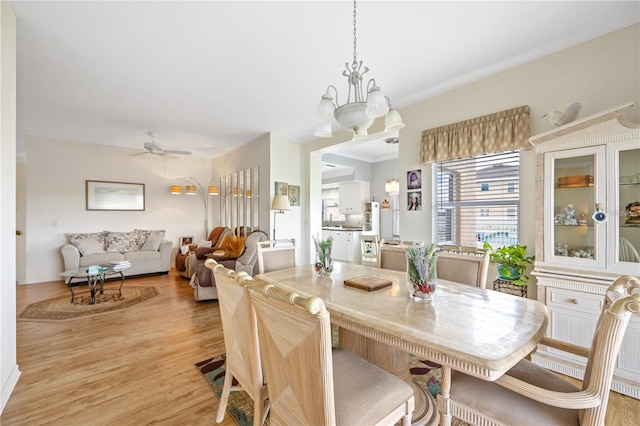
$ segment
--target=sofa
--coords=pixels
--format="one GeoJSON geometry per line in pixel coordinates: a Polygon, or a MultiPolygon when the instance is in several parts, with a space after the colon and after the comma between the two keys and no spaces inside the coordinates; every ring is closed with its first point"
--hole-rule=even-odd
{"type": "Polygon", "coordinates": [[[65,271],[87,267],[91,265],[107,265],[112,262],[121,261],[130,261],[132,266],[124,272],[124,276],[131,276],[149,274],[166,274],[170,270],[173,242],[164,239],[165,230],[142,230],[136,229],[130,232],[119,232],[105,231],[94,233],[72,233],[66,234],[69,242],[61,248],[65,271]]]}
{"type": "MultiPolygon", "coordinates": [[[[208,254],[206,258],[212,258],[227,268],[238,272],[242,271],[252,276],[257,272],[258,264],[257,242],[268,240],[268,235],[263,231],[259,230],[255,230],[246,237],[244,249],[240,256],[236,258],[230,258],[226,254],[214,253],[208,254]]],[[[191,279],[190,284],[194,291],[194,299],[198,301],[217,299],[217,291],[212,270],[206,267],[204,261],[196,266],[196,272],[191,279]]]]}
{"type": "Polygon", "coordinates": [[[190,279],[193,277],[197,265],[205,262],[207,254],[212,253],[220,249],[221,242],[229,235],[232,235],[232,231],[227,227],[215,227],[210,233],[204,245],[202,241],[197,245],[182,246],[178,251],[175,258],[175,266],[176,270],[182,277],[190,279]]]}

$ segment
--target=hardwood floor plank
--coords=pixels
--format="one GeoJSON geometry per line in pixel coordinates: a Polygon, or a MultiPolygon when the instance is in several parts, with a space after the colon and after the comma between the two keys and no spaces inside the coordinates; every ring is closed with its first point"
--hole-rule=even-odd
{"type": "MultiPolygon", "coordinates": [[[[17,321],[18,362],[22,375],[0,418],[1,426],[31,426],[50,425],[59,426],[167,425],[213,426],[219,401],[193,365],[197,362],[225,352],[217,302],[196,302],[187,281],[173,272],[168,275],[127,279],[124,286],[154,286],[160,295],[129,308],[89,317],[51,322],[17,321]]],[[[607,413],[607,425],[640,425],[640,401],[612,392],[607,413]]],[[[69,290],[62,281],[18,286],[16,306],[18,312],[31,303],[61,295],[69,296],[69,290]]],[[[236,426],[227,414],[222,426],[236,426]]]]}

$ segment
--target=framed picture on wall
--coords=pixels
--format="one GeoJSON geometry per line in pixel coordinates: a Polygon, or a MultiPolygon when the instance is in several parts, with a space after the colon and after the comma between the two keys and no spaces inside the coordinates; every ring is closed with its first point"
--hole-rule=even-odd
{"type": "Polygon", "coordinates": [[[410,190],[414,190],[421,189],[421,170],[413,170],[408,172],[407,173],[407,188],[410,190]]]}
{"type": "Polygon", "coordinates": [[[109,210],[132,211],[145,211],[145,184],[139,183],[133,183],[102,181],[85,180],[86,204],[86,210],[109,210]]]}
{"type": "Polygon", "coordinates": [[[413,191],[408,193],[407,198],[408,205],[407,209],[410,211],[416,211],[421,210],[421,191],[413,191]]]}
{"type": "Polygon", "coordinates": [[[283,182],[275,182],[275,195],[282,195],[287,196],[289,195],[288,184],[283,182]]]}
{"type": "Polygon", "coordinates": [[[300,186],[289,185],[288,188],[288,194],[289,198],[290,206],[300,206],[300,186]]]}

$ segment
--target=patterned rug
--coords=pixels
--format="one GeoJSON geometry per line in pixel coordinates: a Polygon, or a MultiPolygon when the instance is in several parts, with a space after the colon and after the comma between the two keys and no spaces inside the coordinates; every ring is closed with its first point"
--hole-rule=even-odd
{"type": "MultiPolygon", "coordinates": [[[[441,372],[439,365],[411,356],[411,361],[410,370],[413,380],[431,393],[435,398],[440,390],[440,384],[441,372]]],[[[227,407],[227,412],[239,426],[251,426],[253,423],[253,401],[245,391],[230,392],[227,407]]],[[[225,355],[224,354],[196,363],[195,366],[210,386],[217,397],[220,398],[221,393],[224,381],[225,369],[224,371],[225,355]]],[[[455,418],[452,421],[452,426],[465,426],[467,424],[455,418]]],[[[264,424],[269,426],[269,416],[264,424]]],[[[234,380],[234,385],[239,384],[234,380]]]]}
{"type": "Polygon", "coordinates": [[[90,304],[90,296],[89,292],[77,293],[72,303],[70,293],[28,305],[17,315],[18,320],[37,321],[62,320],[103,313],[126,308],[135,305],[158,295],[157,288],[150,286],[129,286],[125,284],[122,289],[122,297],[117,290],[108,289],[112,287],[105,286],[104,294],[96,294],[96,304],[90,304]]]}

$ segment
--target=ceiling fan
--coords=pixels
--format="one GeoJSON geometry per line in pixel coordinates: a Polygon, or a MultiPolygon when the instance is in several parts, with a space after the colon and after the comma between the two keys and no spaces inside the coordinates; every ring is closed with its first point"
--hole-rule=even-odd
{"type": "Polygon", "coordinates": [[[148,153],[162,155],[192,155],[192,152],[188,151],[164,149],[159,145],[155,142],[156,133],[152,132],[147,132],[151,138],[151,142],[144,142],[144,148],[147,152],[142,153],[148,153]]]}

